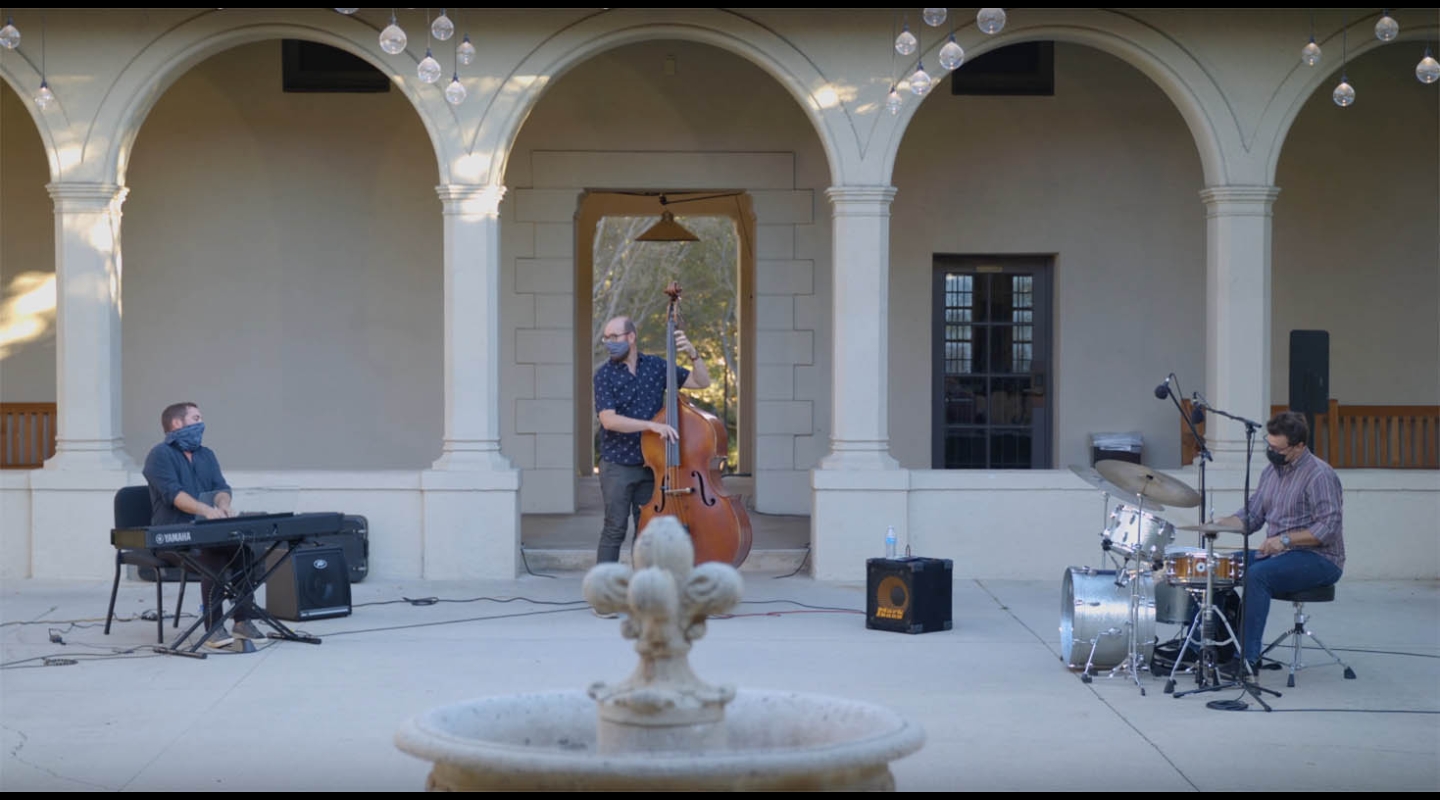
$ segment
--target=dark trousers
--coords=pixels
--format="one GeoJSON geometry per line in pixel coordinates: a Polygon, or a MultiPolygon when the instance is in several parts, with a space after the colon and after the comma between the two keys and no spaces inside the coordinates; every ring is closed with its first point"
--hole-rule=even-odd
{"type": "Polygon", "coordinates": [[[643,464],[634,466],[616,464],[601,460],[600,465],[600,483],[604,505],[604,522],[597,551],[597,562],[617,562],[632,519],[638,532],[639,519],[642,506],[651,499],[654,492],[654,478],[650,469],[643,464]]]}
{"type": "MultiPolygon", "coordinates": [[[[192,558],[217,575],[225,576],[238,584],[238,579],[246,572],[253,578],[251,567],[251,551],[243,544],[217,547],[205,548],[195,553],[192,558]]],[[[205,612],[205,624],[209,627],[218,622],[224,613],[222,604],[225,596],[224,585],[207,577],[202,577],[201,586],[205,612]]],[[[238,607],[233,618],[237,622],[251,619],[250,604],[246,603],[238,607]]]]}
{"type": "Polygon", "coordinates": [[[1258,551],[1252,551],[1249,572],[1245,577],[1244,651],[1246,660],[1255,661],[1263,648],[1263,637],[1273,594],[1293,592],[1331,585],[1340,579],[1343,571],[1332,562],[1312,550],[1289,550],[1263,559],[1257,559],[1258,551]]]}

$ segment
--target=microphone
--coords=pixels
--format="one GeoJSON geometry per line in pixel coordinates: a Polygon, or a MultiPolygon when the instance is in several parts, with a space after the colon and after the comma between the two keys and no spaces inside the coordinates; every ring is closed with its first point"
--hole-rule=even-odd
{"type": "Polygon", "coordinates": [[[1158,399],[1165,399],[1170,396],[1170,387],[1171,377],[1167,376],[1164,382],[1156,387],[1154,391],[1155,397],[1158,399]]]}
{"type": "Polygon", "coordinates": [[[1197,425],[1203,423],[1205,419],[1205,408],[1208,406],[1198,392],[1192,393],[1192,408],[1190,416],[1190,422],[1197,425]]]}

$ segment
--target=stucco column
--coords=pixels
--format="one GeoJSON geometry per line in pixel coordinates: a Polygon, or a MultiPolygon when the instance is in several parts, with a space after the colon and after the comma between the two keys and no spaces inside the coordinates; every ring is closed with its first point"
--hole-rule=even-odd
{"type": "Polygon", "coordinates": [[[85,470],[113,470],[133,468],[135,463],[124,450],[121,429],[121,300],[122,266],[120,239],[121,207],[129,190],[111,183],[59,182],[46,185],[55,205],[57,432],[56,454],[46,462],[46,469],[85,470]]]}
{"type": "MultiPolygon", "coordinates": [[[[1200,193],[1207,207],[1206,397],[1214,407],[1263,424],[1269,417],[1271,368],[1271,257],[1272,207],[1280,189],[1259,184],[1210,187],[1200,193]]],[[[1213,414],[1207,416],[1207,439],[1216,466],[1241,468],[1245,460],[1245,425],[1213,414]]],[[[1257,453],[1264,446],[1262,429],[1256,436],[1257,453]]]]}
{"type": "Polygon", "coordinates": [[[831,450],[820,464],[824,470],[869,470],[898,468],[898,463],[888,452],[888,272],[890,209],[896,190],[889,186],[862,186],[858,187],[832,187],[826,191],[833,205],[833,357],[831,450]]]}
{"type": "Polygon", "coordinates": [[[443,204],[444,266],[444,369],[445,381],[444,436],[441,457],[434,463],[435,470],[512,470],[514,465],[501,453],[499,408],[500,340],[499,297],[500,292],[499,205],[506,191],[504,186],[449,185],[436,187],[443,204]]]}
{"type": "Polygon", "coordinates": [[[504,194],[504,186],[450,185],[436,187],[443,204],[445,419],[441,457],[421,476],[423,541],[422,575],[431,580],[514,578],[520,562],[519,473],[500,449],[499,367],[500,359],[500,239],[499,206],[504,194]]]}

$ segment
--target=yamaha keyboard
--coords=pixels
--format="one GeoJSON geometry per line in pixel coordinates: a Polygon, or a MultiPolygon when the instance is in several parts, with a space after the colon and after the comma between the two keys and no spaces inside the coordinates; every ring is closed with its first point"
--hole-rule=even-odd
{"type": "Polygon", "coordinates": [[[219,519],[143,527],[112,529],[112,545],[118,548],[169,550],[212,547],[231,544],[295,541],[310,537],[338,533],[343,527],[344,514],[337,512],[258,514],[219,519]]]}

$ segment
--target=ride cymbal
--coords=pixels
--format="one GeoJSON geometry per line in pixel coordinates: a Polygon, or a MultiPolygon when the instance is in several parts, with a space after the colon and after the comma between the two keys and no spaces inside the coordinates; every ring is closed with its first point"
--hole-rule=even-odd
{"type": "MultiPolygon", "coordinates": [[[[1132,493],[1115,486],[1105,479],[1094,467],[1072,465],[1068,468],[1076,475],[1095,488],[1103,491],[1127,505],[1134,507],[1140,506],[1143,499],[1132,493]]],[[[1164,510],[1165,506],[1157,502],[1152,498],[1147,498],[1143,500],[1145,511],[1159,511],[1164,510]]]]}
{"type": "Polygon", "coordinates": [[[1229,525],[1222,525],[1218,523],[1205,523],[1196,525],[1175,526],[1176,530],[1195,531],[1205,533],[1234,533],[1245,534],[1245,529],[1229,525]]]}
{"type": "Polygon", "coordinates": [[[1200,494],[1183,482],[1142,465],[1111,459],[1096,461],[1095,468],[1107,481],[1128,492],[1145,498],[1147,503],[1152,500],[1172,506],[1183,508],[1194,507],[1203,502],[1200,494]]]}

